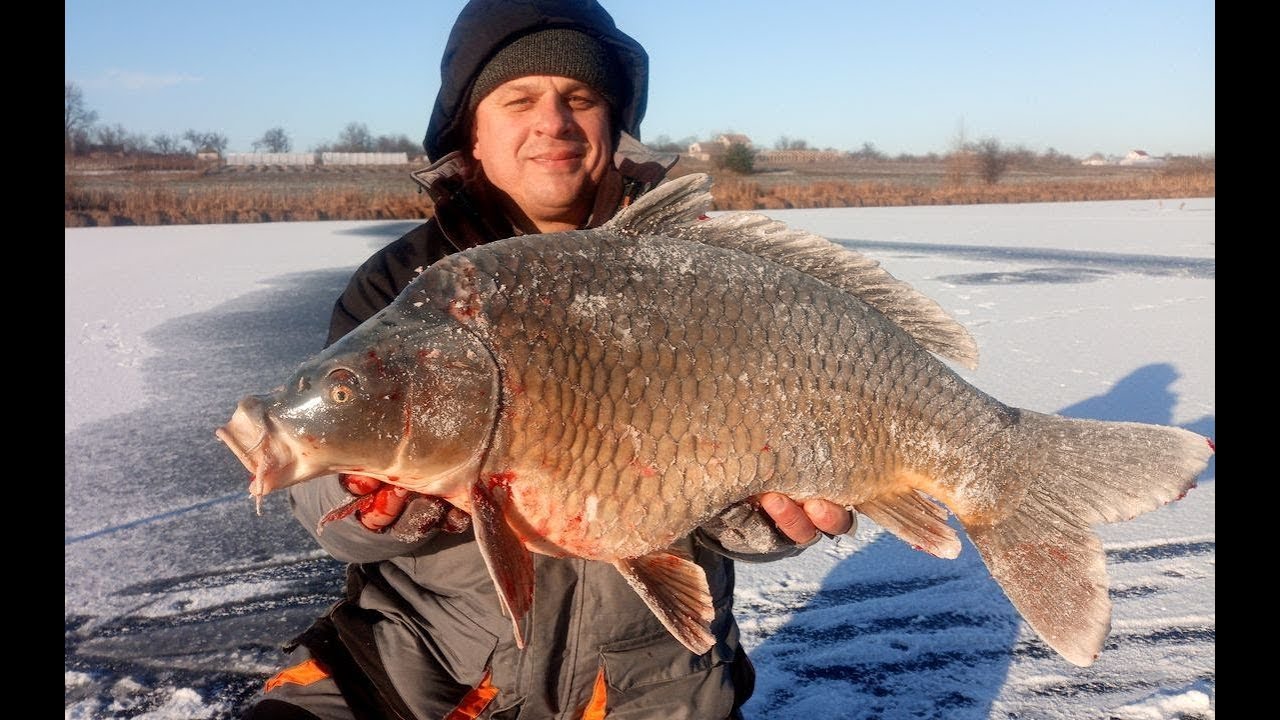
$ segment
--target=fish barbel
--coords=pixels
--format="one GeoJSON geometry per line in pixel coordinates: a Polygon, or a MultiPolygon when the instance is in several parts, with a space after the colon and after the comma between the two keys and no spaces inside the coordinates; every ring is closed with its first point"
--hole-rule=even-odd
{"type": "Polygon", "coordinates": [[[1068,418],[1006,406],[960,378],[940,357],[973,367],[978,353],[970,334],[932,301],[860,254],[754,213],[731,213],[708,219],[710,180],[692,174],[664,183],[596,229],[509,238],[452,255],[426,269],[386,308],[301,366],[279,391],[245,397],[218,434],[252,473],[251,494],[261,495],[329,473],[362,474],[448,501],[470,514],[477,541],[521,647],[523,619],[533,599],[532,552],[612,562],[670,631],[695,654],[710,649],[710,594],[701,568],[669,547],[729,506],[766,491],[829,500],[862,513],[907,542],[940,557],[955,558],[962,546],[946,517],[953,512],[1008,598],[1044,641],[1073,664],[1092,664],[1109,630],[1111,610],[1104,554],[1091,525],[1125,520],[1179,498],[1193,485],[1214,451],[1210,440],[1181,428],[1068,418]]]}

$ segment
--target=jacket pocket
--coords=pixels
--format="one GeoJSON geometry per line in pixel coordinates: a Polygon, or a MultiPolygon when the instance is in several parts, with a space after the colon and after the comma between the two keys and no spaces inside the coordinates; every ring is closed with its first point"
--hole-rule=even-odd
{"type": "Polygon", "coordinates": [[[610,687],[624,692],[657,684],[702,675],[731,661],[734,656],[734,651],[718,641],[706,654],[695,655],[682,645],[665,628],[659,632],[602,646],[600,652],[610,687]]]}

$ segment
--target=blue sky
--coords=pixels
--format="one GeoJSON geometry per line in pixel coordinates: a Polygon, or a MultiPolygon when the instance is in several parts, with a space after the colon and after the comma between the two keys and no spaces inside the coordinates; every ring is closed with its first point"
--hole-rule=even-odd
{"type": "MultiPolygon", "coordinates": [[[[709,138],[727,131],[748,134],[758,147],[772,147],[783,135],[812,145],[853,151],[868,142],[887,154],[945,152],[962,133],[969,141],[989,137],[1040,152],[1050,148],[1082,158],[1094,152],[1117,156],[1139,147],[1155,155],[1215,152],[1216,5],[1208,0],[1027,2],[841,2],[809,0],[603,0],[620,27],[645,45],[651,60],[651,91],[643,138],[709,138]]],[[[463,0],[348,2],[271,0],[198,3],[149,0],[68,0],[65,5],[65,79],[79,86],[99,122],[146,135],[214,131],[227,136],[230,151],[246,151],[268,128],[283,126],[298,151],[334,140],[349,122],[363,122],[373,134],[421,138],[439,82],[438,65],[444,42],[463,0]]]]}

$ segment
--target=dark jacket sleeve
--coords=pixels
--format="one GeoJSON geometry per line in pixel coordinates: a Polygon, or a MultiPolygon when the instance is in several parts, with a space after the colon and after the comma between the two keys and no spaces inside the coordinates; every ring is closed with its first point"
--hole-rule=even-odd
{"type": "Polygon", "coordinates": [[[452,249],[433,220],[419,226],[374,254],[353,274],[347,286],[334,305],[326,347],[390,304],[399,293],[410,281],[431,264],[451,253],[452,249]]]}

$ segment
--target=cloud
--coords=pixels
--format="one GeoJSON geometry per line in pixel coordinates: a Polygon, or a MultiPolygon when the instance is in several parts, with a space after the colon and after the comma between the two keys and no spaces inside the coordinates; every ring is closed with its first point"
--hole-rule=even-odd
{"type": "Polygon", "coordinates": [[[124,70],[113,68],[108,70],[91,85],[103,89],[111,89],[133,91],[144,91],[155,90],[180,85],[198,83],[202,82],[204,78],[181,73],[154,73],[124,70]]]}

